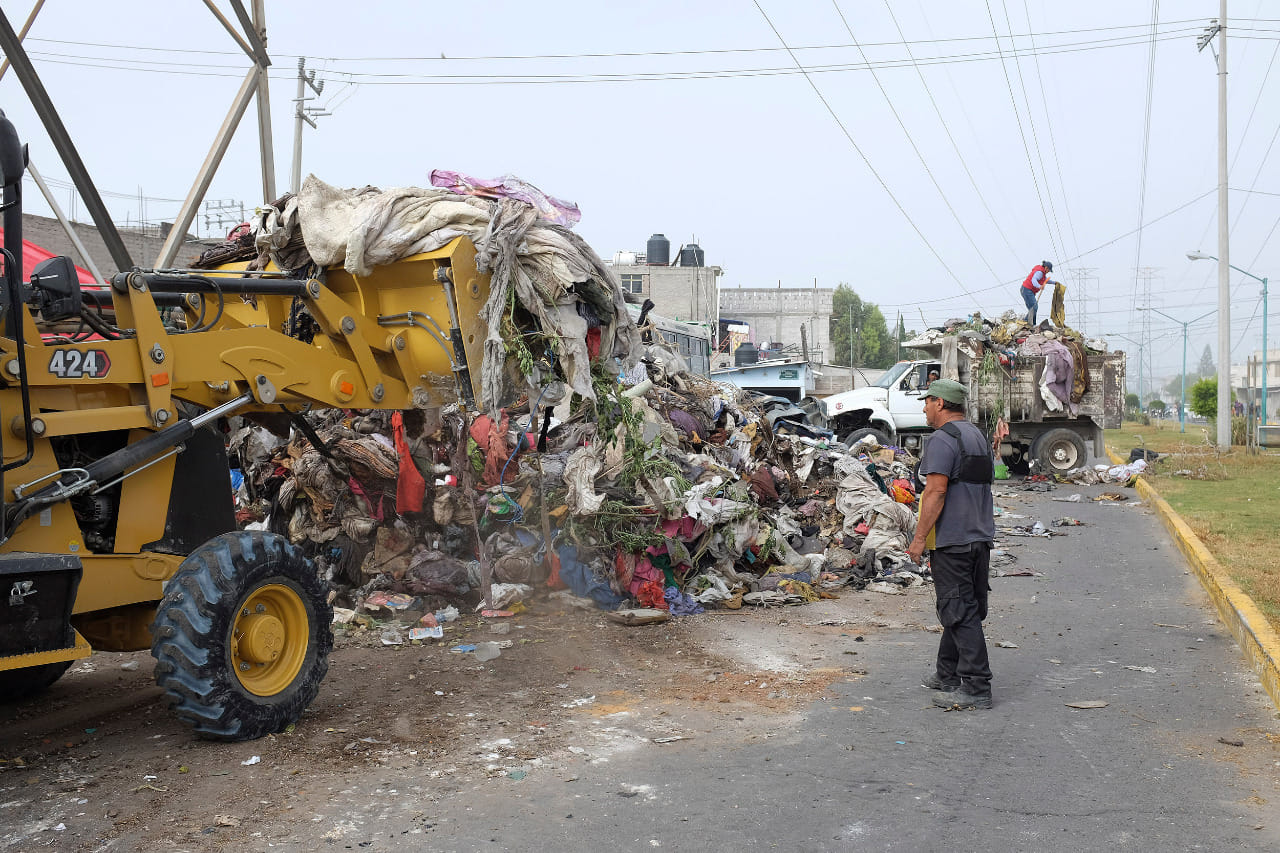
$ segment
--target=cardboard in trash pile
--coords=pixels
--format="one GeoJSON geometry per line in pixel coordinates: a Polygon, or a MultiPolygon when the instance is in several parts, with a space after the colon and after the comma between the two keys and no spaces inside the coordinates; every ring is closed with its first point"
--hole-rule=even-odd
{"type": "Polygon", "coordinates": [[[670,615],[668,611],[650,608],[635,608],[631,609],[621,609],[607,613],[607,618],[614,622],[627,626],[635,626],[653,624],[669,621],[670,615]]]}

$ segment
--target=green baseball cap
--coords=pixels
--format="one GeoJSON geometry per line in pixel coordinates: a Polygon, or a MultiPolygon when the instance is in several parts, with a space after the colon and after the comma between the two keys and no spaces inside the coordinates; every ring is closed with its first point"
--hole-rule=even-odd
{"type": "Polygon", "coordinates": [[[968,392],[965,386],[955,381],[947,379],[939,379],[931,383],[926,389],[925,397],[935,397],[954,404],[964,404],[968,392]]]}

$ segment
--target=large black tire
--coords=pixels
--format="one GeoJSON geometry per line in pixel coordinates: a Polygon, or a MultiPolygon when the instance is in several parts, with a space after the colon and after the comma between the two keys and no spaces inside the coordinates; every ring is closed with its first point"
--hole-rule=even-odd
{"type": "Polygon", "coordinates": [[[156,679],[177,715],[203,737],[227,741],[251,740],[280,731],[298,719],[317,694],[328,667],[328,657],[332,647],[332,610],[312,563],[285,538],[261,531],[238,531],[217,536],[190,553],[169,583],[152,627],[156,679]]]}
{"type": "Polygon", "coordinates": [[[1085,464],[1088,458],[1084,440],[1075,431],[1064,428],[1056,428],[1038,437],[1032,447],[1032,456],[1039,464],[1039,472],[1048,475],[1064,474],[1085,464]]]}
{"type": "Polygon", "coordinates": [[[45,690],[60,678],[71,665],[72,661],[64,661],[19,669],[0,671],[0,702],[9,702],[18,701],[45,690]]]}
{"type": "Polygon", "coordinates": [[[854,430],[844,437],[842,442],[845,447],[852,447],[854,443],[869,435],[873,437],[880,446],[885,447],[889,446],[890,442],[888,436],[882,431],[875,428],[866,427],[854,430]]]}

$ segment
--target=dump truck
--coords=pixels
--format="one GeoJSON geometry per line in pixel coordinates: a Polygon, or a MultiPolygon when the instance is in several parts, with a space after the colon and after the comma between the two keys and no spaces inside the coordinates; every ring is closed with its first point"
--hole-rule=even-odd
{"type": "Polygon", "coordinates": [[[26,153],[12,124],[0,114],[0,164],[4,185],[4,277],[0,299],[0,494],[0,700],[12,700],[46,688],[92,651],[152,650],[157,682],[177,715],[207,739],[246,740],[279,731],[296,721],[320,689],[332,644],[332,609],[312,561],[283,535],[237,529],[227,454],[219,424],[234,414],[291,422],[324,451],[302,414],[311,406],[395,410],[477,399],[486,328],[479,317],[490,291],[490,276],[477,270],[475,246],[466,236],[357,276],[338,266],[298,278],[272,268],[248,273],[245,262],[210,271],[133,270],[113,276],[108,290],[82,290],[70,259],[56,256],[39,264],[25,280],[21,259],[21,188],[26,153]],[[161,312],[181,313],[182,321],[165,323],[161,312]]]}
{"type": "Polygon", "coordinates": [[[1124,352],[1087,352],[1087,388],[1073,409],[1065,404],[1055,411],[1040,388],[1047,364],[1045,355],[1004,356],[983,347],[975,338],[949,334],[935,340],[919,340],[903,343],[928,357],[898,362],[870,386],[829,396],[817,401],[810,418],[820,420],[848,445],[870,435],[883,445],[899,445],[918,454],[931,431],[924,420],[923,401],[930,375],[962,382],[969,390],[966,416],[994,438],[999,427],[998,459],[1016,473],[1036,472],[1061,475],[1088,462],[1088,444],[1096,456],[1104,455],[1103,429],[1119,428],[1123,414],[1126,364],[1124,352]]]}

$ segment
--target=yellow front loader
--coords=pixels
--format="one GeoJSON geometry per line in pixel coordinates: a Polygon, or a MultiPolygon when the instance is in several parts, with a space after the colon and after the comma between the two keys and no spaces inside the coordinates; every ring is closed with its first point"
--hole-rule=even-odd
{"type": "Polygon", "coordinates": [[[0,702],[44,689],[92,650],[152,650],[157,680],[177,714],[203,736],[229,740],[251,739],[284,729],[313,701],[328,667],[332,613],[312,563],[283,536],[236,530],[227,456],[218,423],[228,416],[274,413],[309,429],[298,415],[309,406],[403,409],[425,400],[474,402],[484,335],[477,313],[489,295],[489,276],[477,273],[474,247],[466,238],[375,270],[365,278],[330,269],[303,280],[274,272],[133,271],[115,276],[108,291],[82,290],[67,257],[40,263],[25,282],[21,265],[21,183],[25,155],[11,124],[0,115],[0,153],[5,195],[5,275],[0,302],[0,445],[3,451],[3,515],[0,519],[0,702]],[[89,320],[94,336],[49,334],[50,324],[89,320]],[[161,310],[182,311],[186,322],[165,326],[161,310]]]}

